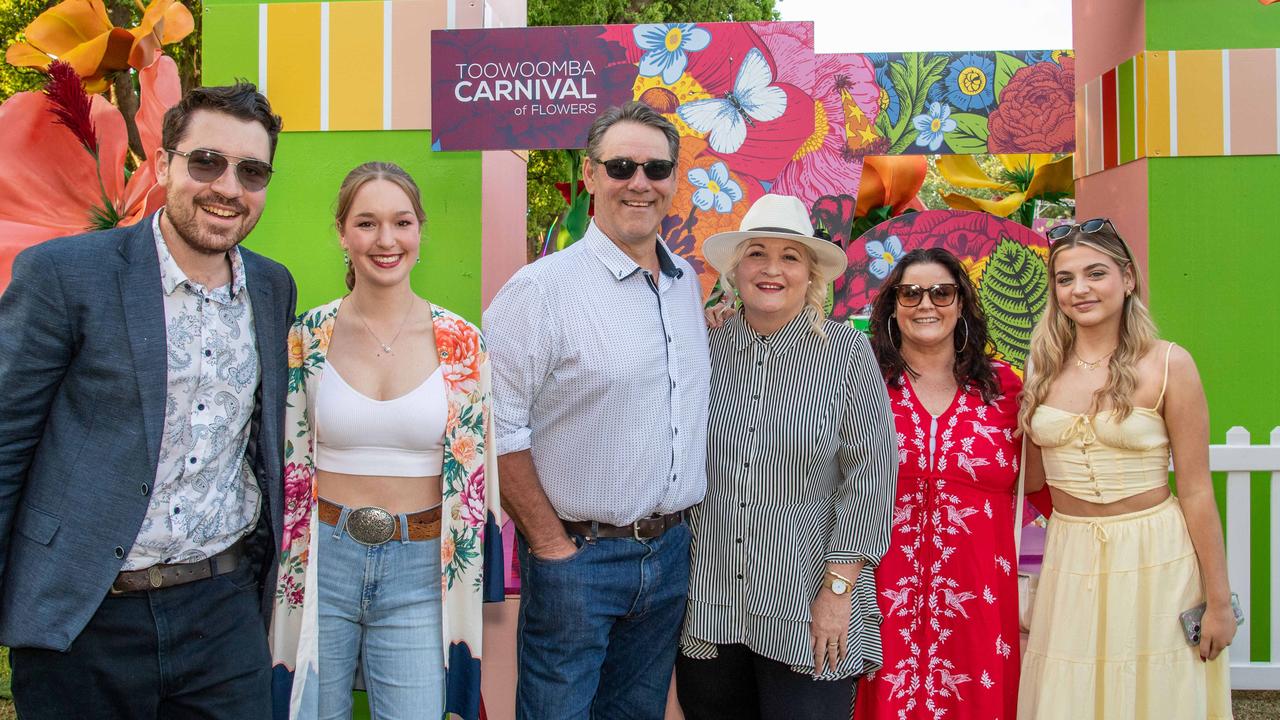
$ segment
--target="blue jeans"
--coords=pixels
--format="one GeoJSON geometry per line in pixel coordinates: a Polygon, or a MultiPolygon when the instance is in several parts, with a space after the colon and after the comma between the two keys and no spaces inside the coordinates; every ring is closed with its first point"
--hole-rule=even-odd
{"type": "MultiPolygon", "coordinates": [[[[318,543],[320,719],[348,720],[352,713],[352,689],[359,662],[372,716],[381,720],[405,718],[440,718],[443,712],[444,684],[440,539],[410,542],[406,537],[393,539],[381,545],[366,546],[351,538],[343,529],[350,509],[344,508],[336,527],[323,525],[318,543]]],[[[400,527],[407,527],[402,514],[400,527]]]]}
{"type": "Polygon", "coordinates": [[[162,589],[107,596],[67,652],[32,648],[11,649],[12,687],[18,716],[33,720],[111,720],[122,718],[229,720],[267,720],[271,717],[270,658],[260,607],[260,587],[247,559],[236,570],[222,575],[162,589]]]}
{"type": "Polygon", "coordinates": [[[580,550],[568,558],[550,561],[533,558],[523,538],[519,538],[521,585],[518,646],[517,720],[588,720],[661,720],[664,715],[688,587],[690,533],[683,523],[656,539],[602,538],[592,541],[572,535],[580,550]]]}

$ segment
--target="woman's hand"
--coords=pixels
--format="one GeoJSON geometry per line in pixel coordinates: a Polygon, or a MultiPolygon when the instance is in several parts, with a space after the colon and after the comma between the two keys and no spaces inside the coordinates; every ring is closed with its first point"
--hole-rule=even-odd
{"type": "Polygon", "coordinates": [[[1237,627],[1231,604],[1209,604],[1201,620],[1199,653],[1202,660],[1215,660],[1225,648],[1230,645],[1237,631],[1237,627]]]}
{"type": "Polygon", "coordinates": [[[725,293],[720,303],[704,310],[704,316],[707,327],[712,330],[717,329],[725,324],[736,312],[732,295],[725,293]]]}
{"type": "Polygon", "coordinates": [[[819,591],[817,596],[811,605],[811,636],[814,658],[814,675],[819,675],[828,670],[833,671],[848,653],[848,633],[850,621],[852,592],[836,595],[824,586],[819,591]]]}

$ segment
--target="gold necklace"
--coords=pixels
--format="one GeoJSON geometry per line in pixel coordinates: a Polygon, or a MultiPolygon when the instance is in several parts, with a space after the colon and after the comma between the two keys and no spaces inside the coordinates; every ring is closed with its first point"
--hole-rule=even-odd
{"type": "Polygon", "coordinates": [[[393,354],[392,347],[394,343],[398,338],[402,331],[412,310],[414,303],[411,301],[393,338],[389,342],[384,343],[371,328],[366,321],[362,313],[352,304],[352,308],[356,315],[371,337],[373,337],[383,351],[389,355],[393,354]]]}
{"type": "Polygon", "coordinates": [[[1114,353],[1116,348],[1113,349],[1095,361],[1087,361],[1080,357],[1078,353],[1073,348],[1073,354],[1076,358],[1076,365],[1083,368],[1087,371],[1092,371],[1098,368],[1100,364],[1106,360],[1114,353]]]}

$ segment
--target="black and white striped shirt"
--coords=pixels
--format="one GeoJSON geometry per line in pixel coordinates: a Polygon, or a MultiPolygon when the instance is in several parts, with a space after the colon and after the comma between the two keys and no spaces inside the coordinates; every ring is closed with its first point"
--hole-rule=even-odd
{"type": "Polygon", "coordinates": [[[809,608],[821,586],[826,562],[867,562],[853,589],[848,656],[827,679],[866,673],[880,666],[881,648],[873,568],[888,548],[897,465],[896,439],[885,386],[865,335],[847,325],[826,321],[826,339],[813,332],[808,309],[768,339],[755,334],[739,314],[710,335],[712,376],[708,436],[708,485],[706,499],[689,513],[693,542],[688,610],[681,638],[682,652],[693,659],[715,657],[715,644],[743,643],[755,652],[808,673],[814,671],[809,608]]]}

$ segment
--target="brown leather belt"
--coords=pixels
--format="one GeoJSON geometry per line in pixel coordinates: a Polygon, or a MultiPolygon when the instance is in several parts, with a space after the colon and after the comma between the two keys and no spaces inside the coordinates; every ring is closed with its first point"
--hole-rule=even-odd
{"type": "MultiPolygon", "coordinates": [[[[366,545],[379,545],[401,536],[399,516],[379,507],[365,507],[351,510],[346,517],[345,530],[356,541],[366,545]]],[[[407,515],[408,540],[413,541],[431,540],[441,536],[441,507],[437,506],[426,510],[407,515]]],[[[342,514],[343,506],[319,497],[319,519],[327,525],[337,526],[342,514]]]]}
{"type": "Polygon", "coordinates": [[[573,521],[561,520],[567,532],[589,538],[598,537],[614,538],[623,537],[632,537],[636,539],[648,539],[660,537],[668,530],[683,522],[682,512],[677,512],[664,515],[642,518],[629,525],[619,526],[589,521],[573,521]]]}
{"type": "Polygon", "coordinates": [[[179,585],[228,573],[236,569],[244,555],[242,548],[242,541],[238,541],[230,547],[207,559],[189,563],[167,564],[158,564],[144,569],[120,572],[108,592],[112,595],[152,590],[179,585]]]}

